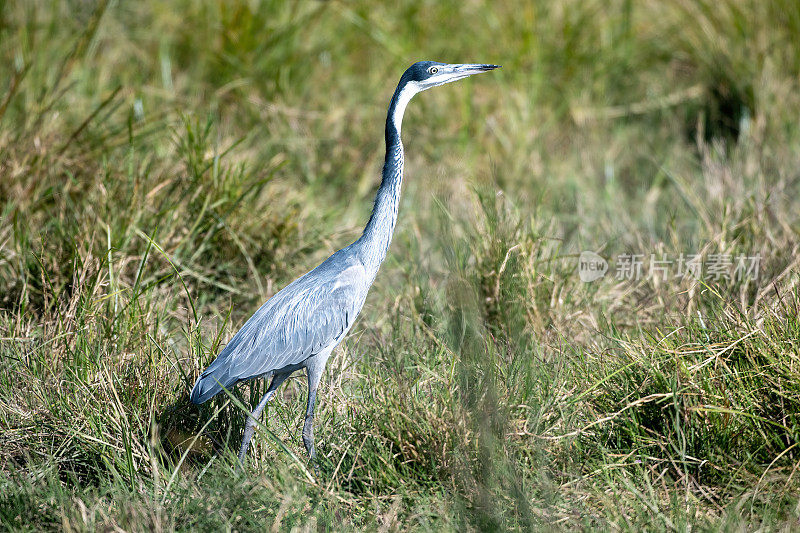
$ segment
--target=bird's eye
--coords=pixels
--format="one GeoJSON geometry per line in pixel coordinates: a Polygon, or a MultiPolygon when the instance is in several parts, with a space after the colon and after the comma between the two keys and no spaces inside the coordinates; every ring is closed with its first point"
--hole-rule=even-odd
{"type": "Polygon", "coordinates": [[[438,67],[433,66],[428,69],[429,74],[436,74],[438,71],[439,70],[438,67]]]}

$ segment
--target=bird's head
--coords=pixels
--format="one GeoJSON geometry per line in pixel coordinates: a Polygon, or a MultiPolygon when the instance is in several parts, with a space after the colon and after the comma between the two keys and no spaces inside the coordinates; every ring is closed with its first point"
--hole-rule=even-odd
{"type": "Polygon", "coordinates": [[[417,92],[465,78],[471,75],[489,71],[500,67],[499,65],[487,64],[451,64],[429,61],[420,61],[412,65],[406,71],[401,79],[401,86],[403,81],[412,86],[417,92]]]}
{"type": "Polygon", "coordinates": [[[415,94],[433,87],[462,79],[471,75],[492,70],[499,67],[498,65],[486,64],[450,64],[428,61],[422,61],[413,64],[405,71],[396,89],[387,119],[387,144],[389,140],[389,135],[393,127],[399,132],[403,114],[408,103],[415,94]]]}

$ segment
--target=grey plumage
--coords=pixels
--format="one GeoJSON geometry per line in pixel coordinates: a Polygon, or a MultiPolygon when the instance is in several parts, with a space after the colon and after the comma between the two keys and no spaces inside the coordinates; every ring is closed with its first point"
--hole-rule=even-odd
{"type": "Polygon", "coordinates": [[[474,74],[494,69],[496,65],[451,65],[434,62],[417,62],[403,74],[390,104],[386,124],[386,154],[381,183],[377,193],[372,214],[361,237],[350,245],[336,252],[314,269],[292,282],[262,305],[236,334],[198,379],[190,395],[191,402],[203,403],[225,388],[229,389],[240,381],[266,376],[273,376],[267,392],[247,420],[239,457],[243,461],[258,418],[279,385],[294,371],[305,368],[308,376],[309,394],[302,440],[310,456],[314,461],[313,418],[317,387],[329,356],[351,328],[363,305],[369,289],[388,250],[396,223],[403,172],[403,150],[400,134],[403,113],[410,99],[418,92],[474,74]]]}
{"type": "Polygon", "coordinates": [[[337,252],[316,268],[291,283],[263,304],[225,347],[216,359],[201,376],[192,392],[191,400],[195,403],[202,403],[222,390],[223,386],[229,388],[239,381],[257,377],[288,366],[299,364],[333,343],[337,343],[350,327],[361,309],[369,287],[366,281],[365,268],[349,251],[350,246],[337,252]]]}

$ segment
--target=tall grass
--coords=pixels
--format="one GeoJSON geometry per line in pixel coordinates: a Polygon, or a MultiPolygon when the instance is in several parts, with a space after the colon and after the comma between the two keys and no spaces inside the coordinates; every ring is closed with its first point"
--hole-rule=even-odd
{"type": "Polygon", "coordinates": [[[136,3],[0,2],[0,524],[9,530],[370,529],[470,530],[543,529],[792,529],[797,523],[800,369],[797,272],[800,7],[794,2],[537,2],[520,5],[475,2],[307,3],[178,0],[136,3]],[[378,181],[386,103],[403,68],[416,59],[496,62],[504,69],[419,96],[410,107],[404,128],[407,162],[400,221],[392,247],[356,328],[331,359],[320,391],[316,434],[321,473],[309,480],[300,439],[305,380],[291,379],[266,411],[245,474],[235,470],[244,406],[256,401],[266,385],[255,381],[198,408],[188,403],[188,391],[198,374],[265,298],[360,234],[378,181]],[[758,276],[616,279],[617,256],[628,253],[660,256],[761,256],[758,276]],[[578,255],[587,249],[611,260],[611,272],[591,284],[579,281],[578,255]]]}

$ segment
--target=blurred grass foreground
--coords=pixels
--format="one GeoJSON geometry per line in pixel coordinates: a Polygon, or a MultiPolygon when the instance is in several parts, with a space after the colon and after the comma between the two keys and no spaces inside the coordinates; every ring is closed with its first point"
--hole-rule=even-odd
{"type": "MultiPolygon", "coordinates": [[[[0,0],[0,527],[12,530],[484,530],[535,529],[688,530],[793,529],[800,528],[800,294],[798,268],[800,213],[800,4],[794,0],[615,0],[507,2],[209,1],[196,0],[120,2],[0,0]],[[224,397],[197,408],[188,404],[188,387],[252,312],[275,291],[360,235],[379,180],[386,106],[403,69],[417,59],[500,63],[504,69],[416,97],[405,119],[406,173],[398,232],[359,322],[329,363],[319,396],[317,442],[322,474],[312,482],[289,452],[305,457],[300,438],[306,381],[293,378],[268,408],[245,474],[237,473],[234,454],[243,426],[243,413],[224,397]]],[[[241,401],[252,406],[266,385],[252,382],[236,389],[241,401]]]]}

